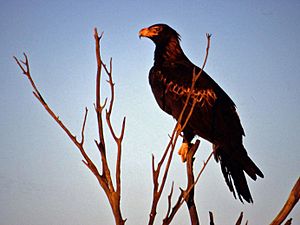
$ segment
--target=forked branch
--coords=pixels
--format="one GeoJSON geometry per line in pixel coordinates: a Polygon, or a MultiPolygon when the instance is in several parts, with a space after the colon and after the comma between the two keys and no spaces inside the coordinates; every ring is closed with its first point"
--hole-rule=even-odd
{"type": "Polygon", "coordinates": [[[125,224],[125,220],[122,219],[121,211],[120,207],[121,193],[121,161],[122,143],[124,135],[125,129],[125,124],[126,120],[124,116],[122,124],[120,137],[116,137],[116,135],[111,122],[111,115],[113,107],[114,101],[114,84],[112,76],[112,58],[110,61],[110,66],[109,71],[103,62],[101,58],[100,49],[100,43],[103,33],[99,36],[96,27],[94,30],[94,34],[96,49],[97,68],[96,89],[96,110],[98,122],[99,134],[100,143],[96,143],[101,155],[103,177],[105,177],[109,185],[110,190],[110,194],[107,196],[109,200],[115,218],[116,224],[125,224]],[[102,113],[107,101],[107,98],[102,106],[100,102],[101,86],[101,77],[102,67],[104,68],[107,75],[109,79],[108,82],[110,86],[111,93],[111,98],[108,111],[106,109],[106,122],[109,128],[111,134],[117,146],[116,174],[115,175],[116,184],[116,188],[113,186],[110,170],[107,162],[104,136],[103,125],[102,113]]]}
{"type": "Polygon", "coordinates": [[[85,160],[86,164],[88,164],[90,169],[93,173],[97,172],[97,170],[93,163],[86,153],[84,147],[83,148],[84,140],[84,130],[86,122],[88,111],[86,107],[85,113],[81,134],[82,137],[80,143],[76,138],[59,118],[48,105],[40,93],[33,79],[32,79],[29,67],[29,61],[27,56],[24,52],[23,54],[25,58],[25,61],[19,60],[14,56],[14,58],[16,62],[19,66],[23,73],[28,79],[33,89],[33,93],[36,98],[37,98],[44,108],[49,114],[56,122],[65,132],[72,141],[77,147],[80,151],[85,160]]]}
{"type": "MultiPolygon", "coordinates": [[[[177,212],[180,208],[185,201],[188,208],[190,219],[192,225],[196,225],[200,224],[200,223],[196,207],[194,200],[194,188],[201,176],[211,158],[213,154],[213,152],[210,153],[210,154],[204,163],[195,180],[194,177],[194,171],[193,166],[194,160],[194,156],[199,146],[200,142],[198,139],[196,142],[191,148],[187,154],[186,165],[186,169],[188,181],[187,184],[187,188],[184,190],[181,189],[181,194],[180,194],[176,203],[172,208],[172,210],[170,210],[171,206],[171,201],[169,201],[168,206],[168,211],[165,218],[164,219],[163,224],[165,225],[170,224],[177,212]]],[[[172,196],[172,192],[171,191],[170,196],[172,196]]]]}
{"type": "Polygon", "coordinates": [[[39,101],[50,115],[65,132],[67,135],[77,147],[84,159],[83,162],[91,171],[94,174],[105,193],[108,199],[117,225],[121,225],[125,224],[125,220],[122,218],[120,205],[121,193],[121,160],[122,142],[125,131],[125,116],[122,123],[122,124],[120,137],[116,137],[115,132],[111,123],[111,116],[114,99],[114,85],[112,77],[112,66],[111,62],[109,71],[101,60],[100,49],[100,43],[103,33],[99,36],[95,27],[94,33],[96,52],[97,67],[96,84],[96,98],[95,109],[97,117],[98,126],[99,142],[95,140],[95,142],[99,150],[102,164],[102,173],[99,172],[96,166],[87,154],[84,148],[85,134],[85,129],[88,112],[88,108],[85,108],[85,112],[81,130],[81,141],[78,141],[76,138],[48,105],[40,93],[34,81],[31,76],[29,65],[29,61],[27,56],[24,52],[25,61],[19,60],[15,57],[14,58],[23,73],[28,79],[33,89],[33,94],[39,101]],[[116,188],[114,187],[109,167],[106,156],[106,148],[104,136],[102,113],[106,105],[107,99],[101,105],[101,81],[102,65],[104,67],[109,79],[109,84],[111,88],[111,99],[108,112],[106,110],[106,121],[112,136],[116,143],[117,147],[116,176],[115,174],[116,188]]]}
{"type": "Polygon", "coordinates": [[[196,225],[200,224],[198,215],[196,207],[194,200],[194,188],[191,187],[194,185],[194,175],[193,170],[194,156],[199,146],[200,142],[198,139],[196,142],[191,148],[188,152],[186,157],[186,161],[187,183],[187,188],[184,190],[181,189],[181,194],[180,194],[176,203],[171,210],[171,201],[173,190],[171,192],[169,196],[168,206],[168,210],[166,216],[163,221],[164,225],[170,224],[175,215],[185,200],[189,211],[190,219],[192,225],[196,225]]]}

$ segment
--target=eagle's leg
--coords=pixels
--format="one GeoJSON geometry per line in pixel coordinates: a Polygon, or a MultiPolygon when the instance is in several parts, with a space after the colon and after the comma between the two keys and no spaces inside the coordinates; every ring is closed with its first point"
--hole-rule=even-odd
{"type": "Polygon", "coordinates": [[[181,146],[178,151],[178,153],[181,157],[183,163],[184,162],[186,161],[186,157],[189,150],[192,144],[191,142],[194,136],[188,129],[184,129],[183,134],[183,141],[181,146]]]}

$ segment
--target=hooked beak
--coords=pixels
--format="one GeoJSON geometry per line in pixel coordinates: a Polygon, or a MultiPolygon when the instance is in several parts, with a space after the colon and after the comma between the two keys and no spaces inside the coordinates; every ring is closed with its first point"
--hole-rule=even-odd
{"type": "Polygon", "coordinates": [[[149,38],[155,35],[155,33],[149,29],[148,28],[144,28],[140,30],[139,33],[139,37],[141,40],[141,37],[148,37],[149,38]]]}

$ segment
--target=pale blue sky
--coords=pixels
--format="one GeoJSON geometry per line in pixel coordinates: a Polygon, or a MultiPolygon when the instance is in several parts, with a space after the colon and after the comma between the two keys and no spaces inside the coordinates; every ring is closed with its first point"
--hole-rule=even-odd
{"type": "MultiPolygon", "coordinates": [[[[254,205],[242,204],[233,198],[224,181],[218,164],[212,160],[196,188],[196,201],[202,224],[208,224],[208,211],[214,211],[216,224],[232,225],[242,210],[251,225],[268,224],[278,212],[299,175],[300,167],[300,116],[300,43],[300,1],[208,1],[34,1],[11,1],[0,2],[0,91],[0,138],[1,144],[0,167],[0,211],[1,225],[42,225],[65,224],[76,225],[113,224],[112,214],[105,196],[93,176],[82,163],[80,154],[76,148],[33,97],[29,84],[13,60],[13,54],[22,58],[22,51],[29,55],[32,75],[46,100],[74,134],[79,135],[85,105],[90,109],[87,126],[87,139],[86,147],[93,158],[98,162],[98,156],[93,141],[96,136],[96,121],[93,111],[95,74],[96,70],[93,33],[94,26],[105,32],[102,44],[102,54],[106,63],[113,56],[114,77],[116,84],[116,99],[113,124],[118,127],[124,114],[128,118],[124,144],[122,170],[122,185],[123,189],[122,208],[124,217],[128,219],[127,224],[145,224],[148,218],[152,193],[151,172],[151,153],[160,157],[175,121],[160,110],[155,102],[148,84],[148,72],[153,62],[154,45],[147,39],[138,40],[138,32],[141,28],[160,22],[169,24],[181,34],[183,48],[187,56],[196,64],[202,64],[206,45],[205,32],[212,33],[211,47],[206,70],[235,101],[247,136],[244,141],[249,154],[265,174],[265,178],[249,184],[254,200],[254,205]]],[[[185,186],[184,166],[176,154],[167,185],[174,179],[176,188],[185,186]]],[[[211,147],[207,142],[203,141],[197,154],[196,169],[199,170],[211,147]]],[[[184,224],[188,216],[184,205],[176,217],[174,224],[184,224]]],[[[158,225],[165,213],[166,199],[164,195],[157,219],[158,225]]],[[[296,224],[300,223],[299,205],[291,214],[296,224]]],[[[110,140],[108,145],[112,154],[111,160],[115,159],[115,149],[110,140]]],[[[108,93],[105,87],[104,96],[108,93]]]]}

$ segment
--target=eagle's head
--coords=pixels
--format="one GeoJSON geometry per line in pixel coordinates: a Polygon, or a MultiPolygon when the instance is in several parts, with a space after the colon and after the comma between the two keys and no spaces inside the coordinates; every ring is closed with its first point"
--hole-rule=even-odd
{"type": "Polygon", "coordinates": [[[169,42],[173,39],[180,40],[180,36],[174,29],[169,26],[165,24],[156,24],[146,28],[144,28],[139,31],[139,37],[146,37],[150,39],[157,45],[163,45],[169,42]]]}

